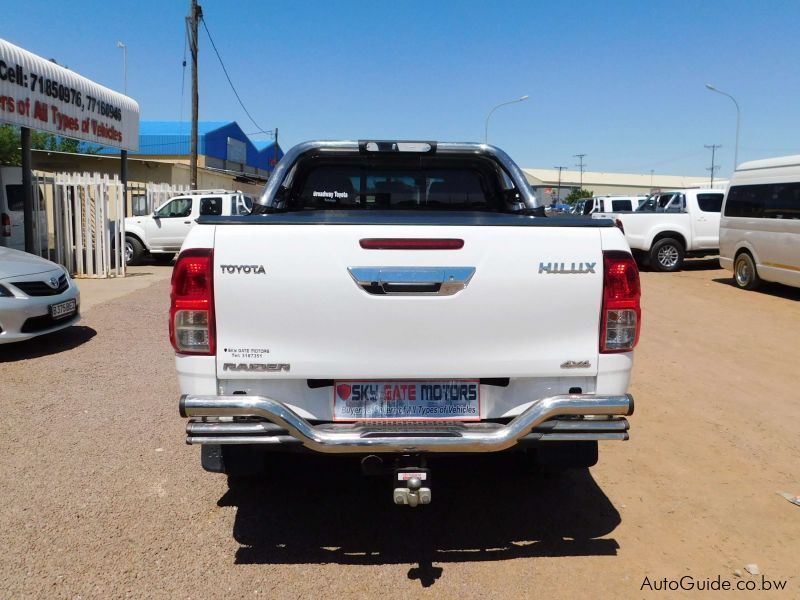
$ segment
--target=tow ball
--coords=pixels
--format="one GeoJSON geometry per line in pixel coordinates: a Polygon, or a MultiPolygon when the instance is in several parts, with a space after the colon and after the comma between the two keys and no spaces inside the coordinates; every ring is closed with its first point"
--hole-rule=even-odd
{"type": "Polygon", "coordinates": [[[394,503],[398,505],[406,505],[411,507],[415,507],[421,504],[430,504],[431,500],[431,474],[429,469],[420,467],[408,467],[396,469],[394,473],[394,486],[393,495],[394,503]]]}

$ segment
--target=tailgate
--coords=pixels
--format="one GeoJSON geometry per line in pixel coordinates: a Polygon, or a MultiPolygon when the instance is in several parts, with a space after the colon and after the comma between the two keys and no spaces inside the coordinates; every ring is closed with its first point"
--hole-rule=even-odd
{"type": "Polygon", "coordinates": [[[554,377],[579,373],[564,370],[562,363],[589,361],[590,369],[579,369],[580,376],[596,374],[603,274],[600,229],[588,227],[559,227],[343,225],[217,225],[215,234],[214,281],[217,342],[217,377],[288,379],[381,379],[511,377],[554,377]],[[359,240],[371,238],[424,238],[462,238],[464,246],[456,250],[362,250],[359,240]],[[381,279],[383,284],[359,286],[357,277],[381,279]],[[431,283],[443,274],[445,284],[436,292],[431,283]]]}

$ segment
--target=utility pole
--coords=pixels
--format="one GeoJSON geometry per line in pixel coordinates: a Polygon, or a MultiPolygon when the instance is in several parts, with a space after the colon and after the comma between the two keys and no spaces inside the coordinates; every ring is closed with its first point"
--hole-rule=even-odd
{"type": "Polygon", "coordinates": [[[560,166],[553,167],[558,170],[558,179],[557,194],[557,198],[556,203],[561,203],[560,192],[561,174],[562,170],[566,169],[566,167],[560,166]]]}
{"type": "Polygon", "coordinates": [[[202,18],[202,10],[196,0],[191,0],[190,9],[190,14],[187,18],[187,22],[189,31],[189,42],[191,53],[192,75],[192,106],[190,174],[190,185],[191,189],[197,189],[198,133],[198,76],[197,72],[198,54],[198,26],[200,18],[202,18]]]}
{"type": "Polygon", "coordinates": [[[712,158],[711,167],[705,169],[710,171],[711,176],[710,185],[709,187],[713,188],[714,174],[719,167],[718,165],[715,165],[715,152],[717,148],[721,148],[721,145],[711,144],[713,145],[704,145],[704,148],[711,149],[712,153],[712,158]]]}
{"type": "Polygon", "coordinates": [[[584,189],[583,188],[582,181],[583,173],[585,169],[585,165],[583,160],[586,155],[585,152],[584,154],[580,154],[572,155],[576,158],[579,158],[579,164],[577,165],[580,169],[580,190],[584,189]]]}

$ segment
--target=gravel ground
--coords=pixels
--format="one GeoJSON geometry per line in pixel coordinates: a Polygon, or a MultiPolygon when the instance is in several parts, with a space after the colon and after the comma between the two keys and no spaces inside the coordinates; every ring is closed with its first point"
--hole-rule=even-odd
{"type": "Polygon", "coordinates": [[[784,491],[799,495],[800,409],[797,362],[800,327],[800,291],[774,285],[754,294],[735,289],[712,261],[701,261],[679,274],[643,273],[645,321],[631,388],[637,399],[630,442],[602,444],[599,466],[556,478],[528,475],[503,456],[439,464],[433,505],[412,511],[393,507],[385,482],[363,479],[352,461],[293,458],[275,466],[273,477],[261,484],[228,486],[226,478],[201,471],[197,448],[184,446],[171,349],[165,335],[169,284],[164,280],[89,310],[80,325],[60,334],[0,349],[0,393],[6,430],[0,441],[2,596],[85,598],[131,597],[207,598],[388,597],[640,597],[643,582],[683,577],[762,582],[743,568],[755,562],[767,579],[789,580],[787,590],[770,596],[800,598],[800,509],[775,493],[784,491]]]}

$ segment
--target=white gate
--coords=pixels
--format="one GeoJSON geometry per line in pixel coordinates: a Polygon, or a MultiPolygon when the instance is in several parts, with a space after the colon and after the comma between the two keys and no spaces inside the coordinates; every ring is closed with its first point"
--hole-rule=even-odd
{"type": "Polygon", "coordinates": [[[54,213],[53,218],[55,245],[55,259],[77,277],[102,278],[126,275],[124,256],[124,188],[119,178],[95,173],[58,173],[53,177],[54,193],[54,213]]]}

